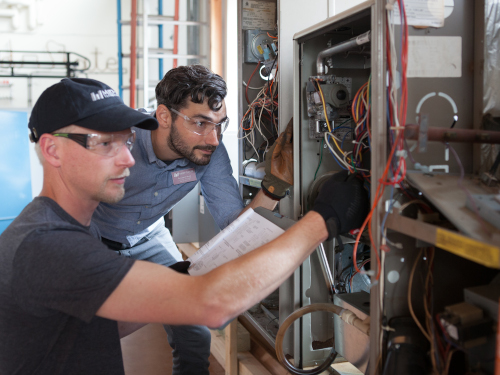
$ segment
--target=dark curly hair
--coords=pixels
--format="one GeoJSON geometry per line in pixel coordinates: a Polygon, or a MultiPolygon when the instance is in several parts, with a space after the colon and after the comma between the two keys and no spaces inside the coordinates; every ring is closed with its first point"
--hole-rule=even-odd
{"type": "MultiPolygon", "coordinates": [[[[192,65],[190,66],[182,66],[169,70],[157,85],[155,91],[158,105],[164,104],[167,108],[172,108],[176,110],[186,107],[189,99],[193,102],[199,104],[208,99],[208,104],[211,110],[217,112],[221,107],[221,103],[227,93],[227,89],[225,81],[218,75],[212,72],[204,66],[200,65],[192,65]]],[[[173,112],[171,116],[175,119],[175,115],[173,112]]]]}

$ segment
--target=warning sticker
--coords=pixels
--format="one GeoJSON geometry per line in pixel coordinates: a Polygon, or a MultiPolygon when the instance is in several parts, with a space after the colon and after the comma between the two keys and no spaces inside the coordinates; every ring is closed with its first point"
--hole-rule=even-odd
{"type": "Polygon", "coordinates": [[[462,37],[458,36],[409,36],[409,51],[407,74],[408,77],[421,77],[425,78],[436,77],[462,77],[462,37]]]}
{"type": "Polygon", "coordinates": [[[494,246],[489,245],[449,231],[437,228],[436,233],[436,246],[451,252],[462,257],[483,265],[494,268],[500,268],[500,249],[494,246]]]}
{"type": "Polygon", "coordinates": [[[249,30],[253,29],[272,30],[275,28],[276,20],[276,4],[273,2],[258,1],[244,0],[243,3],[243,7],[242,28],[249,30]]]}
{"type": "MultiPolygon", "coordinates": [[[[404,0],[404,6],[408,25],[428,27],[444,27],[445,11],[445,0],[404,0]]],[[[401,24],[399,6],[397,1],[395,2],[393,20],[394,24],[401,24]]]]}

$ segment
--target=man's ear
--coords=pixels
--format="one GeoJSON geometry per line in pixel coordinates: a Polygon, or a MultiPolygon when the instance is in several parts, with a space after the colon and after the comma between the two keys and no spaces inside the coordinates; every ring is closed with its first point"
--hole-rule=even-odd
{"type": "Polygon", "coordinates": [[[55,141],[55,137],[49,134],[43,134],[38,141],[40,146],[40,150],[44,158],[48,163],[57,168],[62,164],[60,158],[58,145],[55,141]]]}
{"type": "Polygon", "coordinates": [[[170,128],[172,120],[171,114],[167,107],[162,104],[157,107],[156,112],[156,117],[159,123],[159,126],[163,128],[170,128]]]}

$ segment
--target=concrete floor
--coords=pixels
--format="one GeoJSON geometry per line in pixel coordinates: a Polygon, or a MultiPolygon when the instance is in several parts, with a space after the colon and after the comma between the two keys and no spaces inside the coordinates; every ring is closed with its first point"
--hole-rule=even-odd
{"type": "MultiPolygon", "coordinates": [[[[124,365],[126,375],[164,375],[171,374],[172,366],[172,357],[171,352],[172,350],[167,341],[167,335],[163,328],[160,324],[150,324],[137,331],[121,340],[124,365]]],[[[210,365],[209,369],[211,375],[225,375],[224,369],[211,354],[210,359],[210,365]]]]}

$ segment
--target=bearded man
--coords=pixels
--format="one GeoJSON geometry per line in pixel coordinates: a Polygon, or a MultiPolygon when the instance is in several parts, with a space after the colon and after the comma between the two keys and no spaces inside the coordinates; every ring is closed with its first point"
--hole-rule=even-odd
{"type": "MultiPolygon", "coordinates": [[[[97,208],[92,219],[93,225],[97,226],[103,243],[121,255],[138,260],[145,260],[168,266],[183,260],[164,222],[164,216],[200,182],[202,194],[209,210],[219,227],[223,229],[240,215],[245,209],[236,181],[233,176],[229,158],[221,137],[229,122],[226,112],[225,98],[227,90],[224,80],[202,65],[181,66],[170,70],[156,87],[157,108],[155,116],[159,123],[158,129],[152,131],[135,128],[137,140],[132,154],[136,162],[125,184],[125,196],[118,204],[101,203],[97,208]]],[[[211,336],[207,328],[202,326],[165,326],[169,342],[173,350],[173,375],[208,375],[211,336]]],[[[263,180],[262,188],[248,207],[255,208],[259,206],[272,210],[280,199],[284,197],[290,184],[268,173],[263,180]]],[[[287,132],[287,151],[290,157],[285,159],[291,164],[291,132],[287,132]]]]}

